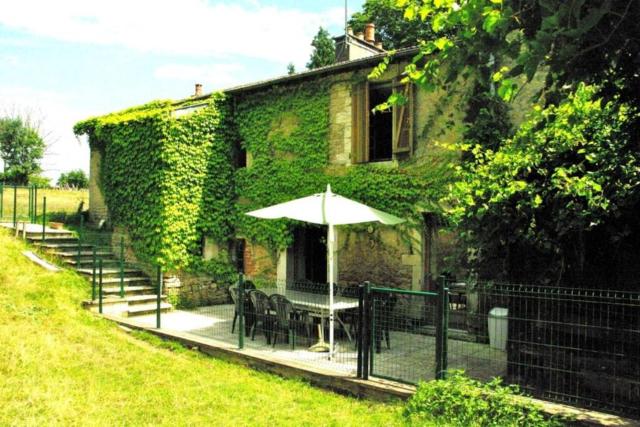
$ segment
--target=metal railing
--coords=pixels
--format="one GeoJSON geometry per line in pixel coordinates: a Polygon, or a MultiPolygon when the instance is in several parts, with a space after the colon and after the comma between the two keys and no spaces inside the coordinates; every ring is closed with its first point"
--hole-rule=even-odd
{"type": "MultiPolygon", "coordinates": [[[[483,282],[471,285],[450,299],[449,368],[465,369],[468,375],[484,381],[497,376],[512,384],[516,384],[529,393],[542,398],[636,416],[640,415],[637,403],[640,399],[640,293],[632,292],[554,287],[483,282]]],[[[452,283],[451,288],[458,286],[452,283]]]]}
{"type": "Polygon", "coordinates": [[[19,185],[7,184],[0,181],[0,222],[10,221],[15,228],[19,222],[27,221],[34,224],[37,220],[38,208],[38,186],[34,185],[23,186],[19,185]]]}

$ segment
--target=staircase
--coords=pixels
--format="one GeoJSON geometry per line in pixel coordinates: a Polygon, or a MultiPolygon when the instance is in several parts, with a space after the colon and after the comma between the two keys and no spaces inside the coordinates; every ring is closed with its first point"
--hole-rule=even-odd
{"type": "MultiPolygon", "coordinates": [[[[129,317],[152,314],[157,311],[157,300],[156,289],[149,276],[141,270],[134,268],[124,268],[122,280],[123,284],[124,296],[120,298],[121,284],[119,259],[109,250],[102,249],[96,252],[97,258],[103,260],[102,280],[103,288],[103,312],[129,317]]],[[[34,245],[59,258],[67,265],[91,281],[93,273],[93,245],[83,243],[79,245],[78,238],[74,233],[66,230],[57,230],[46,228],[43,239],[42,230],[28,229],[23,233],[20,229],[20,235],[24,234],[26,239],[34,245]]],[[[172,310],[172,305],[167,302],[166,295],[161,295],[161,312],[166,312],[172,310]]],[[[86,303],[89,308],[97,310],[98,299],[86,303]]]]}

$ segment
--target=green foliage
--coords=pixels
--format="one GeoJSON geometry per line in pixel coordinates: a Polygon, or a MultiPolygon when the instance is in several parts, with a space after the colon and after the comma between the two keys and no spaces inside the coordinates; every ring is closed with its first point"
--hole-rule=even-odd
{"type": "Polygon", "coordinates": [[[7,182],[22,185],[28,184],[30,176],[41,173],[40,161],[44,155],[45,143],[43,139],[38,133],[37,129],[30,122],[19,117],[4,117],[0,119],[0,156],[4,163],[4,170],[1,179],[7,182]]]}
{"type": "Polygon", "coordinates": [[[409,21],[404,18],[404,10],[396,5],[396,0],[366,0],[363,6],[363,10],[354,13],[349,21],[349,25],[353,28],[354,32],[363,32],[367,23],[374,23],[376,30],[376,39],[382,42],[385,49],[389,50],[407,47],[416,46],[419,40],[425,40],[431,38],[433,33],[430,27],[417,20],[409,21]]]}
{"type": "Polygon", "coordinates": [[[199,247],[202,234],[207,234],[219,241],[224,241],[230,234],[230,220],[232,216],[233,173],[231,162],[231,134],[233,128],[227,125],[228,107],[223,95],[214,95],[208,106],[192,113],[176,117],[171,114],[171,105],[167,102],[156,102],[122,112],[87,120],[76,125],[74,131],[89,133],[91,145],[103,151],[102,186],[113,223],[129,229],[136,252],[143,260],[164,265],[169,269],[188,268],[199,247]]]}
{"type": "MultiPolygon", "coordinates": [[[[458,179],[448,200],[451,205],[451,218],[466,229],[487,253],[504,254],[504,248],[520,246],[547,255],[556,275],[562,275],[567,263],[577,270],[584,267],[584,234],[615,221],[632,209],[640,195],[640,158],[633,138],[629,137],[626,128],[638,115],[628,104],[613,101],[606,103],[596,97],[596,88],[582,85],[564,103],[544,109],[536,107],[527,121],[520,126],[515,135],[495,151],[478,145],[469,145],[461,148],[471,151],[475,160],[466,164],[457,166],[458,179]]],[[[619,239],[624,230],[624,226],[610,233],[610,239],[619,239]]]]}
{"type": "Polygon", "coordinates": [[[291,61],[287,66],[287,73],[288,75],[292,75],[296,73],[295,66],[291,61]]]}
{"type": "Polygon", "coordinates": [[[556,418],[546,419],[543,414],[540,407],[520,397],[516,386],[503,386],[498,378],[485,384],[469,378],[460,372],[451,372],[445,380],[436,380],[420,384],[416,392],[408,401],[403,411],[403,415],[409,425],[431,425],[435,420],[435,425],[471,426],[475,427],[494,426],[498,427],[509,426],[563,426],[562,422],[556,418]]]}
{"type": "Polygon", "coordinates": [[[459,75],[474,74],[487,86],[491,83],[497,84],[497,92],[505,100],[513,99],[521,86],[520,75],[531,81],[536,71],[545,66],[548,70],[547,89],[555,90],[565,85],[582,81],[597,82],[608,81],[613,88],[624,87],[629,96],[637,98],[638,73],[636,63],[640,48],[637,42],[629,43],[637,34],[637,21],[640,16],[640,3],[632,0],[615,2],[594,0],[579,1],[551,0],[472,0],[461,2],[434,0],[397,0],[396,4],[404,9],[404,18],[410,22],[422,22],[433,30],[434,36],[420,45],[420,53],[408,68],[408,79],[429,90],[453,82],[459,75]]]}
{"type": "Polygon", "coordinates": [[[51,188],[51,179],[41,175],[30,175],[29,177],[28,184],[37,186],[39,188],[51,188]]]}
{"type": "Polygon", "coordinates": [[[335,171],[329,167],[329,81],[324,81],[285,90],[278,88],[238,100],[236,119],[239,135],[252,160],[251,166],[237,171],[238,217],[238,234],[273,249],[284,249],[292,243],[293,221],[266,221],[246,216],[241,213],[323,191],[330,183],[335,192],[405,218],[417,218],[417,213],[425,197],[427,180],[420,175],[403,169],[379,167],[374,164],[354,166],[335,171]]]}
{"type": "Polygon", "coordinates": [[[335,44],[328,31],[321,27],[320,27],[318,32],[314,38],[311,44],[314,48],[306,67],[309,69],[313,69],[333,64],[335,61],[336,56],[335,49],[335,44]]]}
{"type": "Polygon", "coordinates": [[[77,169],[78,170],[73,170],[67,173],[62,173],[58,179],[57,184],[58,187],[84,188],[88,187],[89,182],[88,178],[83,170],[77,169]]]}

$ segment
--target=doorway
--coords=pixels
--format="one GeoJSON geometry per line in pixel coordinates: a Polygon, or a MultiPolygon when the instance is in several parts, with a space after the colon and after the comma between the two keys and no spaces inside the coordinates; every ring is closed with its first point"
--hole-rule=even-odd
{"type": "Polygon", "coordinates": [[[327,283],[327,257],[326,234],[326,227],[316,226],[305,226],[294,229],[293,260],[293,275],[294,281],[298,282],[309,281],[315,283],[327,283]]]}

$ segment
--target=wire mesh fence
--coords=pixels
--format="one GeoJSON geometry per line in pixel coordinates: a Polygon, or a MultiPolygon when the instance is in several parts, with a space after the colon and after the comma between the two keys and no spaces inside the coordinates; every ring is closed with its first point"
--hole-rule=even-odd
{"type": "Polygon", "coordinates": [[[458,288],[450,300],[448,367],[464,369],[468,375],[484,380],[497,376],[509,383],[516,384],[529,393],[543,398],[638,416],[639,412],[637,403],[640,399],[640,293],[605,290],[580,289],[492,283],[476,283],[464,289],[462,284],[449,284],[452,290],[458,288]]]}
{"type": "Polygon", "coordinates": [[[437,362],[443,349],[439,349],[438,316],[442,315],[438,306],[438,294],[434,292],[425,292],[376,287],[370,287],[369,298],[364,299],[369,308],[370,316],[365,320],[370,337],[368,348],[369,369],[370,375],[410,383],[416,383],[421,380],[433,379],[441,368],[437,362]]]}

